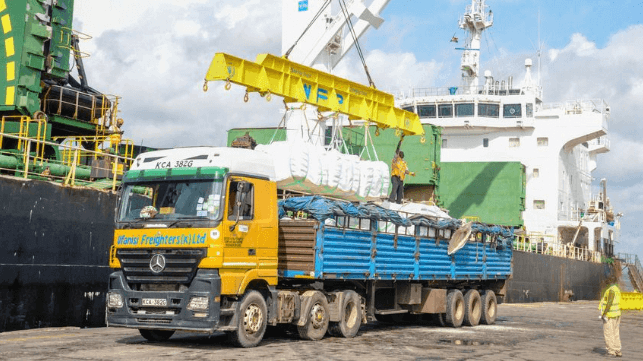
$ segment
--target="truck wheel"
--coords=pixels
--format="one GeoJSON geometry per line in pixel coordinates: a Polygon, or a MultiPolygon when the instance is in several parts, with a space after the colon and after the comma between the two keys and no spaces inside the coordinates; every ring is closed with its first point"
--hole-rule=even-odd
{"type": "Polygon", "coordinates": [[[482,310],[481,298],[479,293],[477,290],[471,289],[466,292],[464,296],[465,311],[464,318],[464,324],[470,326],[475,326],[479,324],[481,316],[482,310]]]}
{"type": "Polygon", "coordinates": [[[492,290],[486,290],[484,294],[481,299],[482,301],[482,313],[480,322],[483,324],[490,325],[495,323],[497,315],[497,300],[495,294],[492,290]]]}
{"type": "Polygon", "coordinates": [[[266,330],[267,324],[267,306],[264,297],[257,291],[250,291],[245,294],[239,306],[239,311],[237,319],[237,329],[229,335],[232,342],[238,346],[246,348],[257,346],[262,340],[266,330]]]}
{"type": "Polygon", "coordinates": [[[174,333],[176,331],[170,330],[155,330],[143,329],[139,329],[140,334],[147,340],[149,341],[156,342],[160,342],[168,340],[174,333]]]}
{"type": "Polygon", "coordinates": [[[322,339],[328,330],[330,315],[328,302],[324,294],[316,290],[311,297],[311,305],[309,310],[307,310],[308,318],[305,325],[297,327],[299,335],[303,339],[314,340],[314,341],[322,339]]]}
{"type": "Polygon", "coordinates": [[[461,291],[457,290],[450,290],[447,295],[447,310],[446,314],[445,321],[448,326],[455,327],[461,327],[464,317],[465,311],[464,299],[461,291]]]}
{"type": "Polygon", "coordinates": [[[353,291],[345,291],[342,303],[339,308],[340,317],[340,321],[331,323],[330,330],[329,330],[331,334],[347,338],[351,338],[357,335],[358,332],[361,325],[362,316],[361,301],[359,295],[353,291]]]}

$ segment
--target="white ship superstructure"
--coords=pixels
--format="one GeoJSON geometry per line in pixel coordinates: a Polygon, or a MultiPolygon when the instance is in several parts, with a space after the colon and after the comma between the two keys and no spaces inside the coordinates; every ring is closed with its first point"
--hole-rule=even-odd
{"type": "Polygon", "coordinates": [[[541,85],[531,79],[532,59],[526,59],[524,79],[520,85],[515,86],[512,77],[496,81],[490,71],[485,71],[483,84],[478,84],[480,64],[480,39],[482,32],[493,24],[493,15],[483,0],[472,0],[458,26],[470,34],[464,43],[461,63],[462,85],[458,87],[414,89],[397,93],[397,106],[417,113],[423,122],[443,126],[442,162],[499,162],[514,161],[523,163],[526,173],[526,197],[523,218],[527,234],[549,243],[573,246],[592,252],[613,253],[613,225],[616,220],[605,193],[605,180],[600,195],[593,196],[591,186],[598,155],[609,151],[608,131],[609,107],[603,100],[577,100],[553,104],[543,103],[541,85]]]}

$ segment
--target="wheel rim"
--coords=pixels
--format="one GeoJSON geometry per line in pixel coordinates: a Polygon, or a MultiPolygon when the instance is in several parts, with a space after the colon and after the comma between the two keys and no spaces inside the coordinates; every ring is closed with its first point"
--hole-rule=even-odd
{"type": "Polygon", "coordinates": [[[494,318],[496,313],[496,303],[492,300],[489,301],[488,313],[490,317],[490,318],[494,318]]]}
{"type": "Polygon", "coordinates": [[[312,307],[311,312],[311,316],[312,326],[316,329],[320,329],[324,327],[325,311],[324,307],[321,304],[317,303],[312,307]]]}
{"type": "Polygon", "coordinates": [[[346,306],[344,312],[344,319],[346,324],[350,329],[354,326],[357,321],[357,310],[355,305],[353,302],[349,302],[346,306]]]}
{"type": "Polygon", "coordinates": [[[244,329],[247,334],[253,334],[259,332],[260,329],[263,322],[263,315],[260,307],[255,304],[250,304],[247,308],[244,314],[244,329]]]}

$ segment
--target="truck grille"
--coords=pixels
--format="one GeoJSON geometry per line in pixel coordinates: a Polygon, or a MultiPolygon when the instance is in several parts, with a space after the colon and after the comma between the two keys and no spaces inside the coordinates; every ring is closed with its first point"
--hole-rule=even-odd
{"type": "Polygon", "coordinates": [[[197,267],[200,262],[206,255],[206,249],[118,249],[116,255],[121,264],[122,269],[127,281],[130,285],[135,284],[160,283],[168,284],[169,283],[190,284],[196,272],[197,267]],[[165,266],[163,270],[157,273],[153,272],[150,266],[151,260],[156,255],[162,255],[165,261],[165,266]]]}

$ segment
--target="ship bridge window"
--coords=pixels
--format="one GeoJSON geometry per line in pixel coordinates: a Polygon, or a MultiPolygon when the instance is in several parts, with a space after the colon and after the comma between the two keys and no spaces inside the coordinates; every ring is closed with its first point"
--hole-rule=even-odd
{"type": "Polygon", "coordinates": [[[526,103],[526,117],[529,118],[533,117],[533,103],[526,103]]]}
{"type": "Polygon", "coordinates": [[[541,146],[540,147],[544,146],[548,146],[548,137],[538,137],[537,140],[537,146],[541,146]]]}
{"type": "Polygon", "coordinates": [[[487,138],[483,138],[483,147],[488,147],[489,145],[489,139],[487,138]]]}
{"type": "Polygon", "coordinates": [[[406,107],[402,107],[403,110],[410,112],[415,113],[415,110],[413,106],[408,106],[406,107]]]}
{"type": "Polygon", "coordinates": [[[478,115],[481,117],[499,118],[499,104],[495,104],[479,103],[478,106],[478,115]]]}
{"type": "Polygon", "coordinates": [[[474,116],[474,104],[472,103],[465,103],[463,104],[456,104],[455,107],[455,113],[456,117],[465,117],[474,116]]]}
{"type": "Polygon", "coordinates": [[[518,118],[522,117],[521,110],[521,104],[507,104],[503,105],[503,117],[506,118],[518,118]]]}
{"type": "Polygon", "coordinates": [[[509,147],[519,147],[520,145],[520,138],[509,138],[509,147]]]}
{"type": "Polygon", "coordinates": [[[418,114],[420,118],[435,118],[436,116],[436,106],[434,105],[419,105],[418,108],[418,114]]]}
{"type": "Polygon", "coordinates": [[[453,117],[453,105],[451,104],[442,104],[438,105],[438,110],[439,118],[449,118],[453,117]]]}
{"type": "Polygon", "coordinates": [[[533,203],[533,208],[536,209],[545,209],[545,201],[543,200],[534,200],[533,203]]]}

